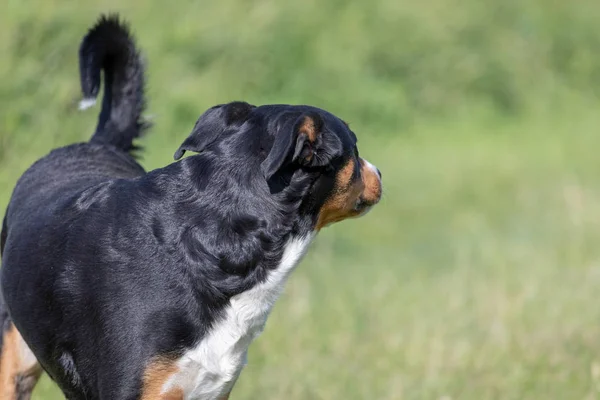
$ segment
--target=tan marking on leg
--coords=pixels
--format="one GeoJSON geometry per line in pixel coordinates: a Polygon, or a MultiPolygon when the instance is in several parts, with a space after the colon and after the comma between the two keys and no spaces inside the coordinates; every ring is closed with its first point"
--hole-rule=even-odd
{"type": "Polygon", "coordinates": [[[2,350],[0,357],[0,397],[7,400],[26,399],[30,398],[32,392],[42,372],[42,370],[37,360],[13,324],[11,324],[9,329],[4,332],[2,350]]]}
{"type": "Polygon", "coordinates": [[[178,371],[175,360],[162,359],[158,359],[149,364],[144,373],[142,393],[141,400],[183,400],[184,396],[183,390],[180,388],[173,388],[166,392],[162,392],[164,387],[169,378],[178,371]]]}
{"type": "Polygon", "coordinates": [[[164,400],[183,400],[184,398],[184,393],[182,389],[181,388],[178,388],[171,390],[163,394],[161,399],[164,400]]]}
{"type": "Polygon", "coordinates": [[[18,367],[18,363],[17,332],[13,325],[9,330],[4,333],[3,338],[2,352],[0,358],[0,391],[2,399],[12,399],[16,398],[16,382],[18,367]]]}

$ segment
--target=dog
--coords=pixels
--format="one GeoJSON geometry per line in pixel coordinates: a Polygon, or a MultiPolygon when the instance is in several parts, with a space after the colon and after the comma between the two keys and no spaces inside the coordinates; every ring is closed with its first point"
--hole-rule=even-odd
{"type": "Polygon", "coordinates": [[[32,165],[17,182],[5,215],[1,232],[2,345],[0,361],[0,392],[3,399],[28,399],[42,370],[48,373],[69,400],[227,399],[245,364],[248,346],[263,330],[267,318],[286,281],[318,232],[327,225],[364,214],[381,200],[382,189],[381,172],[358,154],[356,136],[345,122],[325,110],[310,106],[278,105],[255,106],[239,101],[218,105],[205,111],[175,153],[175,162],[147,173],[133,156],[140,150],[133,142],[148,129],[144,119],[144,65],[129,28],[117,15],[102,16],[82,40],[79,55],[84,106],[97,97],[104,71],[104,94],[97,127],[90,141],[56,149],[32,165]],[[183,158],[185,152],[196,153],[183,158]]]}

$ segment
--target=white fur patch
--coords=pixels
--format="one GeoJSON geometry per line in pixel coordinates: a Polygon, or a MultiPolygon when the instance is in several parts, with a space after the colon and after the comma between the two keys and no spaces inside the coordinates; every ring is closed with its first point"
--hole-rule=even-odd
{"type": "Polygon", "coordinates": [[[85,98],[80,101],[78,106],[79,110],[84,110],[89,108],[96,104],[96,98],[90,97],[89,98],[85,98]]]}
{"type": "Polygon", "coordinates": [[[230,304],[225,311],[225,317],[216,323],[206,337],[194,348],[186,352],[178,361],[178,372],[169,379],[163,389],[163,393],[175,388],[181,388],[185,394],[185,400],[214,400],[228,393],[232,388],[246,362],[246,356],[249,345],[262,331],[272,307],[282,291],[288,277],[305,253],[312,239],[311,235],[303,238],[293,238],[287,243],[279,266],[271,272],[265,281],[249,290],[231,298],[230,304]]]}
{"type": "Polygon", "coordinates": [[[375,166],[365,159],[363,157],[363,160],[366,166],[373,172],[378,175],[378,170],[375,166]]]}

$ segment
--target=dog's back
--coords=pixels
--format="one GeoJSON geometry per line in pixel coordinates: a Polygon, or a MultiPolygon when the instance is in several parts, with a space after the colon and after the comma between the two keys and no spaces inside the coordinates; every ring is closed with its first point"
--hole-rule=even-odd
{"type": "Polygon", "coordinates": [[[71,190],[79,191],[84,187],[90,186],[109,179],[137,177],[145,172],[132,156],[137,149],[133,142],[147,127],[141,116],[145,106],[144,89],[144,71],[140,55],[126,25],[120,23],[117,17],[103,17],[89,32],[82,41],[79,53],[81,85],[84,97],[79,108],[85,108],[93,104],[100,88],[100,73],[104,70],[105,84],[102,108],[96,130],[89,142],[77,144],[57,149],[38,161],[24,173],[17,184],[7,212],[9,230],[13,213],[35,212],[37,208],[48,204],[50,199],[56,195],[63,197],[71,190]]]}
{"type": "MultiPolygon", "coordinates": [[[[146,173],[132,155],[137,149],[133,142],[148,128],[141,116],[145,106],[143,64],[127,27],[115,17],[102,17],[97,25],[92,28],[82,41],[79,54],[81,83],[84,99],[81,104],[82,109],[94,103],[100,87],[100,74],[103,69],[105,83],[102,108],[96,130],[89,142],[72,145],[54,150],[29,168],[18,181],[5,214],[0,235],[0,252],[2,256],[3,287],[8,281],[11,287],[13,309],[9,310],[0,292],[0,398],[9,400],[18,399],[28,399],[41,371],[40,367],[12,321],[10,313],[21,314],[29,312],[26,306],[31,293],[14,286],[19,283],[4,276],[16,268],[27,268],[27,247],[33,252],[42,248],[47,252],[57,249],[62,238],[48,233],[53,223],[69,224],[69,218],[76,218],[76,207],[85,207],[86,198],[101,196],[104,187],[119,179],[131,179],[146,173]],[[39,239],[37,234],[43,230],[45,239],[39,239]],[[73,212],[64,211],[72,208],[73,212]]],[[[43,321],[43,316],[27,319],[43,321]]]]}

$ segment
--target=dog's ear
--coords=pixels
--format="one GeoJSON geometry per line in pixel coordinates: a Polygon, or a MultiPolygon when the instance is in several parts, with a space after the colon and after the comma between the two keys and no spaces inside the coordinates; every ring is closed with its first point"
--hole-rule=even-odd
{"type": "Polygon", "coordinates": [[[190,134],[181,145],[174,155],[175,160],[181,159],[186,151],[191,151],[199,153],[216,140],[225,130],[241,126],[248,118],[255,106],[249,104],[244,102],[233,102],[228,104],[215,106],[209,109],[200,116],[190,134]]]}
{"type": "Polygon", "coordinates": [[[322,117],[316,113],[305,113],[295,120],[290,130],[290,124],[284,124],[276,134],[275,140],[270,152],[261,165],[262,172],[267,180],[288,164],[293,163],[303,166],[319,167],[329,164],[333,158],[342,154],[342,143],[334,133],[324,134],[324,123],[322,117]]]}

